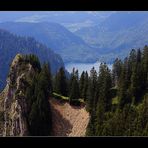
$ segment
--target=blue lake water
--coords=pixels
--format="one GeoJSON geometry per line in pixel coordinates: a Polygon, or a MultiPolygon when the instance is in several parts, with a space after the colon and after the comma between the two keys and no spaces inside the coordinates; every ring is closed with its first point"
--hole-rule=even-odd
{"type": "MultiPolygon", "coordinates": [[[[92,67],[94,67],[98,73],[99,71],[99,69],[100,63],[98,62],[94,63],[69,63],[65,65],[65,66],[67,70],[67,71],[71,73],[73,68],[78,69],[80,75],[83,71],[87,71],[88,73],[89,74],[92,67]]],[[[108,64],[109,69],[112,69],[112,64],[108,64]]]]}

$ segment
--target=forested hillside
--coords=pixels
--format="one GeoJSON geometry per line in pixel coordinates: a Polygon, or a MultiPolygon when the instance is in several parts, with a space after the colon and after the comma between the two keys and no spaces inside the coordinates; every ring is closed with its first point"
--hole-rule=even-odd
{"type": "Polygon", "coordinates": [[[82,39],[74,34],[68,30],[63,26],[57,23],[49,22],[32,23],[20,22],[8,22],[4,23],[0,23],[0,28],[5,29],[20,36],[29,36],[34,38],[38,41],[44,44],[49,48],[50,48],[56,52],[56,53],[60,54],[64,62],[72,62],[77,61],[75,62],[82,61],[81,57],[83,56],[84,57],[83,62],[88,62],[91,60],[92,60],[89,56],[93,50],[93,49],[88,46],[82,39]],[[72,52],[75,51],[77,52],[72,52]]]}
{"type": "Polygon", "coordinates": [[[8,74],[9,68],[10,63],[17,53],[30,54],[34,54],[38,56],[42,64],[44,62],[49,62],[50,64],[52,73],[55,74],[59,68],[64,66],[64,64],[61,57],[57,54],[55,54],[52,50],[48,48],[44,45],[38,42],[33,38],[29,37],[23,37],[17,36],[6,31],[2,30],[0,30],[0,69],[0,89],[2,89],[2,88],[6,82],[6,78],[8,74]]]}
{"type": "Polygon", "coordinates": [[[93,93],[91,93],[88,105],[88,109],[91,114],[91,118],[88,126],[86,135],[91,136],[95,135],[98,136],[148,136],[148,48],[146,45],[143,50],[132,50],[129,56],[122,61],[120,59],[116,59],[114,63],[112,73],[108,68],[106,64],[101,64],[98,76],[97,78],[95,72],[93,72],[92,83],[91,84],[94,89],[93,93]]]}
{"type": "MultiPolygon", "coordinates": [[[[87,72],[83,72],[79,78],[78,70],[73,69],[70,80],[66,80],[62,68],[58,73],[55,78],[54,91],[59,94],[68,96],[65,100],[69,100],[70,105],[79,105],[85,102],[86,106],[86,110],[90,113],[91,117],[87,129],[86,136],[144,136],[148,135],[148,48],[146,45],[142,50],[138,49],[139,50],[132,49],[128,57],[127,56],[124,60],[116,59],[114,63],[112,71],[108,68],[107,64],[103,63],[101,64],[98,73],[93,67],[90,72],[90,76],[88,76],[87,72]]],[[[59,96],[60,100],[65,98],[61,96],[59,96]]]]}

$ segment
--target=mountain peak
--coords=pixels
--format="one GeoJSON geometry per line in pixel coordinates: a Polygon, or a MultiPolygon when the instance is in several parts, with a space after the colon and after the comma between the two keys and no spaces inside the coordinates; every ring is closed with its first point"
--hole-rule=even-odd
{"type": "Polygon", "coordinates": [[[1,109],[2,111],[4,116],[3,125],[3,131],[2,135],[5,136],[23,136],[28,135],[27,118],[26,120],[25,114],[27,114],[28,109],[26,99],[26,91],[27,85],[30,81],[35,73],[36,70],[34,69],[32,64],[30,62],[26,62],[25,58],[26,57],[20,54],[17,54],[13,60],[11,65],[9,75],[7,79],[7,84],[5,88],[1,94],[3,94],[5,94],[3,96],[1,95],[1,99],[0,100],[2,100],[3,108],[1,105],[1,109]]]}

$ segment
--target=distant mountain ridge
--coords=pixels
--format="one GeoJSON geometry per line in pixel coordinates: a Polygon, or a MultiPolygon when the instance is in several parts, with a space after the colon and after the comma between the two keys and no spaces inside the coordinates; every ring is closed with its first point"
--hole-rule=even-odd
{"type": "Polygon", "coordinates": [[[0,28],[5,29],[11,32],[21,36],[28,36],[33,37],[38,41],[44,44],[48,47],[52,49],[57,53],[61,55],[64,61],[65,62],[69,62],[73,61],[78,62],[82,61],[82,56],[83,58],[83,62],[89,61],[93,61],[92,60],[89,56],[89,54],[91,54],[93,49],[87,44],[79,37],[75,35],[71,32],[66,29],[66,28],[59,24],[50,22],[35,23],[17,22],[18,23],[12,22],[8,22],[4,23],[0,23],[0,28]]]}
{"type": "Polygon", "coordinates": [[[116,57],[124,58],[124,57],[128,55],[129,50],[133,48],[141,48],[148,43],[148,33],[147,35],[148,29],[148,12],[116,12],[111,15],[100,24],[90,27],[86,27],[79,30],[75,32],[74,33],[83,39],[86,43],[92,47],[97,48],[99,48],[100,53],[102,58],[103,56],[105,60],[110,61],[116,57]]]}
{"type": "MultiPolygon", "coordinates": [[[[0,23],[0,28],[2,28],[19,35],[32,36],[37,40],[45,44],[52,49],[57,53],[61,55],[65,63],[74,62],[82,62],[93,63],[97,61],[111,63],[118,57],[122,59],[128,55],[129,51],[133,48],[141,48],[148,43],[148,11],[139,12],[135,11],[122,11],[116,12],[112,11],[102,12],[95,11],[77,12],[72,11],[64,12],[53,12],[41,12],[33,13],[29,12],[25,14],[21,13],[17,17],[13,16],[14,18],[14,22],[0,23]]],[[[7,19],[12,20],[13,19],[7,19]]]]}

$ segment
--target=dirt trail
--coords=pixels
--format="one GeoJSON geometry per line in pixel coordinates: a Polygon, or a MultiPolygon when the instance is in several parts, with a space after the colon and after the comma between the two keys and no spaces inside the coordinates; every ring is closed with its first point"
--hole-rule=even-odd
{"type": "Polygon", "coordinates": [[[52,112],[53,122],[53,133],[51,133],[55,136],[85,136],[86,128],[88,124],[89,120],[89,115],[87,111],[86,113],[85,107],[78,107],[70,106],[69,103],[65,102],[67,103],[59,102],[58,100],[54,99],[50,99],[51,108],[52,112]]]}

